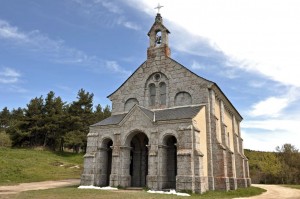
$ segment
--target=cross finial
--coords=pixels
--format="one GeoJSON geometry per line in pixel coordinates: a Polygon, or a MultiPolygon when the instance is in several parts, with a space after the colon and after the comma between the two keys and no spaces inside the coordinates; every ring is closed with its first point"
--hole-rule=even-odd
{"type": "Polygon", "coordinates": [[[165,6],[162,6],[158,3],[157,7],[153,8],[159,10],[157,11],[158,15],[160,13],[160,9],[165,6]]]}

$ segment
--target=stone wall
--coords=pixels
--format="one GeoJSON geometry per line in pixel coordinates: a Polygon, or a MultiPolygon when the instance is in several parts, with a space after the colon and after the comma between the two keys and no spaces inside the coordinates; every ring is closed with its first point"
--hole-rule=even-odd
{"type": "Polygon", "coordinates": [[[125,103],[128,99],[133,98],[137,100],[141,106],[152,109],[175,107],[175,95],[181,92],[186,92],[190,94],[192,98],[192,104],[202,104],[208,102],[208,96],[207,89],[208,85],[213,83],[201,78],[190,71],[175,61],[168,57],[160,56],[153,59],[149,59],[138,68],[132,76],[128,78],[126,82],[115,92],[109,97],[112,102],[112,113],[115,114],[123,113],[125,109],[124,108],[125,103]],[[167,102],[166,106],[161,107],[159,103],[155,106],[149,106],[149,91],[147,83],[148,78],[157,72],[161,73],[166,76],[167,80],[165,81],[167,88],[167,97],[167,102]]]}

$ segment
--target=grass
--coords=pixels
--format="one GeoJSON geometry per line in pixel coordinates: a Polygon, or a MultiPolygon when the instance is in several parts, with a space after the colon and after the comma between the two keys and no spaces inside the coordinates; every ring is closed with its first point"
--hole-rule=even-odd
{"type": "MultiPolygon", "coordinates": [[[[22,192],[17,195],[11,195],[9,199],[51,199],[55,198],[64,199],[83,199],[81,198],[88,199],[133,199],[131,198],[140,199],[169,199],[173,198],[180,199],[186,198],[187,197],[173,195],[159,194],[151,194],[144,191],[127,191],[121,190],[117,191],[89,190],[77,189],[77,187],[65,187],[67,188],[62,188],[43,190],[22,192]]],[[[237,197],[244,197],[256,195],[260,194],[266,190],[254,187],[251,187],[246,189],[239,189],[235,191],[230,191],[226,192],[222,191],[211,191],[201,195],[199,194],[192,194],[192,196],[187,198],[194,199],[229,199],[237,197]]]]}
{"type": "Polygon", "coordinates": [[[284,185],[284,187],[287,187],[296,189],[300,189],[300,185],[284,185]]]}
{"type": "Polygon", "coordinates": [[[82,170],[83,158],[83,154],[76,154],[64,152],[65,153],[56,153],[49,151],[36,150],[24,149],[20,149],[0,148],[0,185],[7,185],[25,182],[33,182],[49,180],[58,180],[74,178],[79,178],[82,170]]]}
{"type": "MultiPolygon", "coordinates": [[[[58,180],[72,178],[79,178],[82,171],[83,158],[83,154],[63,153],[54,153],[49,151],[21,149],[0,148],[0,185],[7,185],[25,182],[33,182],[49,180],[58,180]]],[[[137,192],[120,190],[115,191],[83,190],[73,186],[74,187],[69,187],[53,189],[21,192],[16,195],[0,195],[0,198],[11,199],[80,199],[92,199],[103,198],[108,199],[112,198],[117,199],[125,199],[138,198],[149,199],[168,199],[173,198],[180,199],[186,197],[172,195],[150,194],[144,191],[137,192]]],[[[266,190],[254,187],[251,187],[246,189],[239,189],[235,191],[230,191],[226,192],[222,191],[210,191],[201,195],[197,194],[193,194],[190,198],[205,199],[229,199],[237,197],[246,197],[260,194],[266,190]]]]}

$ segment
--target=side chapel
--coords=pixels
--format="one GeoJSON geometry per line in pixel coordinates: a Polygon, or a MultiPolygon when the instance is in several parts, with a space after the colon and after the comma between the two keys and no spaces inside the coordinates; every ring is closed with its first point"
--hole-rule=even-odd
{"type": "Polygon", "coordinates": [[[163,20],[159,12],[148,34],[150,42],[147,52],[147,60],[114,92],[108,96],[112,103],[112,116],[91,126],[88,136],[87,151],[84,157],[84,168],[81,178],[81,185],[124,187],[147,187],[154,190],[170,189],[183,190],[190,190],[197,193],[202,193],[209,190],[234,190],[241,187],[250,187],[250,182],[248,161],[243,152],[243,140],[241,136],[240,124],[242,117],[216,83],[203,78],[194,73],[170,57],[171,53],[169,46],[168,36],[170,32],[163,24],[163,20]]]}

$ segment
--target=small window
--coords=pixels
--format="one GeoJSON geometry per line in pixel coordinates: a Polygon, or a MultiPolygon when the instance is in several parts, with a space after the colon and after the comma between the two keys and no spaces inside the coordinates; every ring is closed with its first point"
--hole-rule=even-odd
{"type": "Polygon", "coordinates": [[[161,78],[161,74],[160,73],[156,73],[153,77],[154,82],[155,81],[159,81],[161,78]]]}
{"type": "Polygon", "coordinates": [[[163,82],[162,82],[158,85],[160,85],[160,104],[162,105],[166,105],[166,84],[163,82]]]}
{"type": "Polygon", "coordinates": [[[149,103],[150,106],[154,106],[155,105],[156,97],[156,90],[155,83],[154,85],[153,83],[149,85],[149,94],[150,98],[149,103]]]}
{"type": "Polygon", "coordinates": [[[227,146],[230,147],[230,135],[228,131],[227,134],[227,146]]]}

